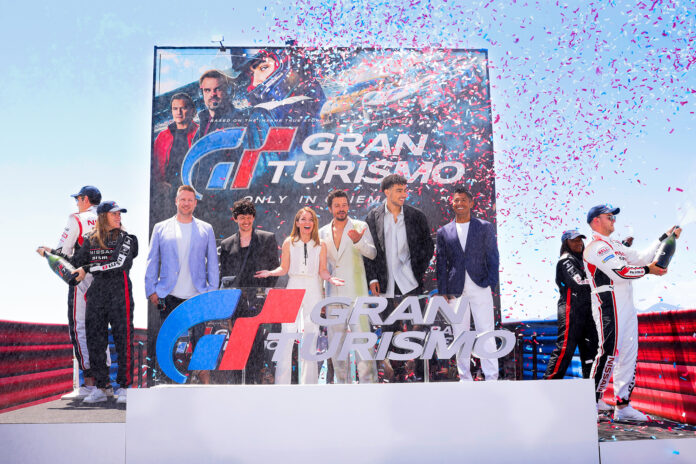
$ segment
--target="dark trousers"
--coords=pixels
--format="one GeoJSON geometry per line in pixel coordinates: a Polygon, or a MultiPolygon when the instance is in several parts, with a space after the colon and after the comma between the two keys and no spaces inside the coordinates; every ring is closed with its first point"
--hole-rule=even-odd
{"type": "MultiPolygon", "coordinates": [[[[160,312],[161,323],[164,323],[165,320],[174,309],[187,300],[170,295],[167,295],[164,299],[164,309],[160,312]]],[[[191,328],[191,334],[190,339],[193,349],[198,341],[203,335],[205,330],[205,325],[203,322],[202,324],[198,324],[191,328]]]]}
{"type": "MultiPolygon", "coordinates": [[[[413,373],[409,374],[408,361],[398,361],[390,360],[394,373],[394,382],[398,383],[416,380],[412,378],[415,374],[416,379],[422,380],[425,374],[424,369],[424,361],[420,360],[414,361],[414,366],[413,373]]],[[[388,325],[381,325],[382,332],[400,332],[409,331],[414,329],[413,324],[409,321],[400,320],[388,325]]],[[[409,292],[403,293],[395,282],[394,297],[418,296],[422,294],[423,287],[419,286],[409,292]]],[[[398,305],[394,298],[388,298],[387,308],[382,312],[383,320],[387,319],[398,305]]],[[[391,348],[395,353],[404,352],[399,348],[391,348]]],[[[418,300],[422,307],[423,300],[418,300]]],[[[402,299],[403,298],[399,298],[399,303],[402,299]]]]}
{"type": "Polygon", "coordinates": [[[583,378],[589,378],[592,365],[598,349],[598,337],[589,302],[586,306],[571,308],[570,303],[558,305],[558,335],[555,348],[548,363],[544,379],[563,379],[572,360],[576,347],[579,349],[581,361],[583,378]]]}
{"type": "MultiPolygon", "coordinates": [[[[163,300],[164,304],[162,309],[160,311],[160,327],[169,316],[176,308],[187,300],[171,295],[167,295],[163,300]]],[[[192,354],[195,349],[196,344],[204,334],[205,330],[205,324],[201,323],[196,325],[189,330],[189,338],[192,354]]],[[[171,380],[164,376],[157,375],[155,379],[155,383],[171,383],[171,380]]],[[[155,358],[158,367],[156,372],[162,372],[159,368],[159,364],[155,358]]]]}
{"type": "MultiPolygon", "coordinates": [[[[404,321],[400,320],[388,325],[381,325],[382,331],[399,332],[407,331],[412,329],[412,323],[409,321],[404,321]]],[[[422,294],[422,287],[418,287],[406,293],[403,293],[395,282],[394,296],[396,297],[417,296],[422,294]]],[[[387,308],[382,312],[383,316],[382,319],[385,320],[389,317],[397,305],[395,303],[394,298],[387,298],[387,308]]]]}
{"type": "Polygon", "coordinates": [[[94,281],[87,293],[86,327],[87,331],[87,342],[92,372],[96,380],[97,387],[104,388],[110,385],[109,369],[106,363],[106,349],[108,345],[108,328],[110,324],[116,349],[118,366],[116,382],[122,388],[126,388],[132,384],[133,358],[132,352],[133,338],[133,312],[134,304],[130,280],[124,271],[121,278],[117,279],[111,278],[107,281],[94,281]]]}

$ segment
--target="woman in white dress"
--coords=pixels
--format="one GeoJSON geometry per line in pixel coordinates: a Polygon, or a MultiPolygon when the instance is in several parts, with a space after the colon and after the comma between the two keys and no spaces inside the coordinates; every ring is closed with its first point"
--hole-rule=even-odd
{"type": "MultiPolygon", "coordinates": [[[[294,324],[282,324],[282,331],[287,333],[300,331],[304,334],[312,334],[315,341],[318,334],[318,326],[310,320],[311,310],[324,297],[322,279],[327,281],[334,285],[339,286],[343,285],[344,281],[331,276],[327,269],[326,262],[326,245],[320,241],[318,233],[318,219],[316,214],[310,207],[304,207],[297,212],[293,229],[290,236],[283,242],[280,266],[272,271],[266,270],[258,271],[254,276],[258,278],[275,277],[288,274],[289,278],[286,289],[306,289],[302,303],[302,307],[294,324]]],[[[316,361],[306,361],[300,358],[299,362],[300,372],[298,377],[301,384],[316,384],[318,380],[318,366],[316,361]]],[[[282,360],[277,362],[275,376],[275,384],[290,384],[292,367],[291,362],[291,351],[282,360]]]]}

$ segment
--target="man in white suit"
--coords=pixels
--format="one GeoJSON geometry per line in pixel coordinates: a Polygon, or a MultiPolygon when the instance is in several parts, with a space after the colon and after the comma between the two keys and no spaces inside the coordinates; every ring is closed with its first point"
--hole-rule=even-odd
{"type": "MultiPolygon", "coordinates": [[[[339,190],[334,190],[327,197],[328,208],[333,217],[331,222],[319,230],[320,239],[326,243],[327,253],[327,266],[330,274],[345,281],[345,285],[340,287],[326,284],[326,297],[342,296],[354,299],[359,296],[368,296],[368,291],[366,274],[363,262],[363,256],[373,260],[376,255],[376,249],[370,231],[365,222],[348,217],[349,204],[346,192],[339,190]]],[[[358,360],[358,375],[360,383],[374,383],[378,380],[375,360],[358,360]]],[[[350,383],[350,367],[347,361],[332,358],[337,383],[350,383]]],[[[329,346],[333,337],[344,337],[348,327],[348,323],[328,326],[329,346]]],[[[350,324],[350,330],[360,332],[370,332],[371,328],[366,316],[362,316],[358,324],[350,324]]]]}

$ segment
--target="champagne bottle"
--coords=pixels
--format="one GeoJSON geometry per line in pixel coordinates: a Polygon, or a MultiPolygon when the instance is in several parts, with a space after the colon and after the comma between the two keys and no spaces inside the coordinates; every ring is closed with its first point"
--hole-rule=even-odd
{"type": "Polygon", "coordinates": [[[657,259],[656,265],[661,268],[666,269],[668,266],[674,254],[676,247],[676,237],[675,232],[672,232],[667,238],[663,240],[658,248],[655,258],[657,259]]]}
{"type": "Polygon", "coordinates": [[[64,281],[70,285],[76,284],[77,274],[72,274],[72,272],[76,270],[66,259],[58,255],[44,250],[44,256],[48,262],[49,267],[64,281]]]}

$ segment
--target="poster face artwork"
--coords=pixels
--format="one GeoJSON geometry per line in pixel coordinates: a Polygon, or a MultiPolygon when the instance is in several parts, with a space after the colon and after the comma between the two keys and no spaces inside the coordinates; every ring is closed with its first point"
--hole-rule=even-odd
{"type": "MultiPolygon", "coordinates": [[[[255,227],[276,233],[279,243],[290,233],[295,213],[305,205],[316,209],[321,227],[332,220],[324,200],[333,188],[347,191],[351,217],[363,220],[369,210],[385,200],[379,184],[387,174],[402,174],[408,181],[409,196],[405,203],[423,210],[433,232],[454,218],[448,202],[455,185],[465,185],[475,196],[473,215],[495,223],[495,196],[491,112],[486,50],[294,48],[229,48],[222,52],[215,48],[156,48],[153,100],[153,142],[151,181],[150,228],[175,214],[175,191],[182,183],[193,186],[199,200],[194,216],[212,224],[218,241],[238,231],[231,212],[233,203],[245,197],[253,202],[257,211],[255,227]]],[[[433,288],[432,279],[426,279],[426,288],[433,288]]]]}

